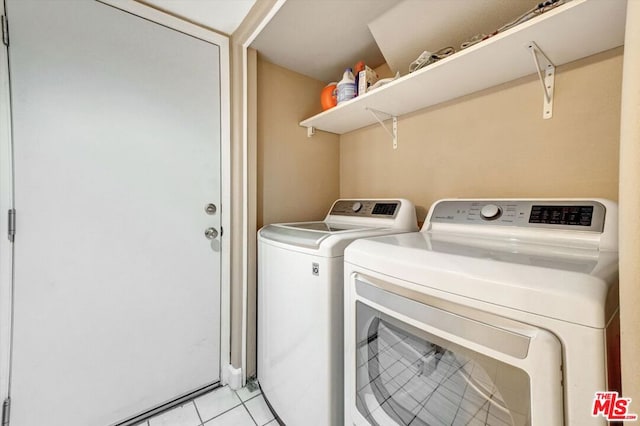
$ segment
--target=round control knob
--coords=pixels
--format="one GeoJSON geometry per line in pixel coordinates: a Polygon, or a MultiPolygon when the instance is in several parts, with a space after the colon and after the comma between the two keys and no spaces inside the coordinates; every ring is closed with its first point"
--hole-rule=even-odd
{"type": "Polygon", "coordinates": [[[500,216],[502,212],[499,206],[493,204],[490,204],[483,206],[480,212],[481,217],[484,219],[488,220],[492,220],[496,219],[500,216]]]}
{"type": "Polygon", "coordinates": [[[352,206],[353,213],[354,212],[359,212],[362,208],[363,207],[362,203],[358,202],[355,202],[352,206]]]}

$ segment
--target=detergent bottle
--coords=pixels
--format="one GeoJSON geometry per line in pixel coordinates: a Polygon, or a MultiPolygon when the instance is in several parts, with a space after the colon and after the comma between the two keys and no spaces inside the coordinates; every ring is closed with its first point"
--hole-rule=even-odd
{"type": "Polygon", "coordinates": [[[329,109],[337,105],[337,82],[330,82],[321,92],[321,96],[320,98],[323,111],[329,109]]]}
{"type": "Polygon", "coordinates": [[[342,79],[337,85],[337,101],[338,105],[355,97],[356,95],[356,89],[355,78],[351,68],[347,68],[344,73],[342,79]]]}

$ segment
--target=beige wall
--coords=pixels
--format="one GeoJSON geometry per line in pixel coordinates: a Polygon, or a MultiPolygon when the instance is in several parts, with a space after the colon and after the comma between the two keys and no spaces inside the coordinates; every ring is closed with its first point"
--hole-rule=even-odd
{"type": "Polygon", "coordinates": [[[323,83],[265,61],[258,57],[258,120],[257,124],[258,156],[258,180],[257,223],[258,228],[266,224],[293,221],[320,220],[325,216],[331,204],[339,195],[339,136],[321,132],[310,138],[306,137],[306,129],[297,125],[301,120],[320,112],[320,91],[325,87],[323,83]]]}
{"type": "Polygon", "coordinates": [[[406,197],[420,206],[418,219],[423,220],[428,208],[435,200],[446,197],[601,197],[617,200],[618,188],[618,161],[622,52],[619,48],[557,68],[553,119],[542,120],[542,89],[537,78],[533,75],[400,118],[398,150],[393,150],[389,136],[377,125],[342,135],[340,155],[341,197],[406,197]]]}

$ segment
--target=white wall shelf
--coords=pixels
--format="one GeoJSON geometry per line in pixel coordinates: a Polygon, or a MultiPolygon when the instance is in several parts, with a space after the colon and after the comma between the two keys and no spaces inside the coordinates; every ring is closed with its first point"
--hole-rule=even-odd
{"type": "Polygon", "coordinates": [[[409,113],[513,80],[536,72],[528,47],[533,40],[556,67],[624,44],[626,9],[626,0],[574,0],[553,10],[415,72],[402,77],[380,88],[300,122],[301,126],[339,134],[343,134],[376,123],[376,119],[369,110],[383,111],[393,117],[409,113]]]}

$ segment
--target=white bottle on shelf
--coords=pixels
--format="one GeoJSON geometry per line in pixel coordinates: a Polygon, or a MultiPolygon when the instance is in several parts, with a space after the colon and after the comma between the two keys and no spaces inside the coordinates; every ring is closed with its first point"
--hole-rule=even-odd
{"type": "Polygon", "coordinates": [[[344,102],[354,98],[356,95],[356,89],[355,78],[351,68],[347,68],[344,73],[341,81],[337,85],[337,101],[338,105],[344,102]]]}

